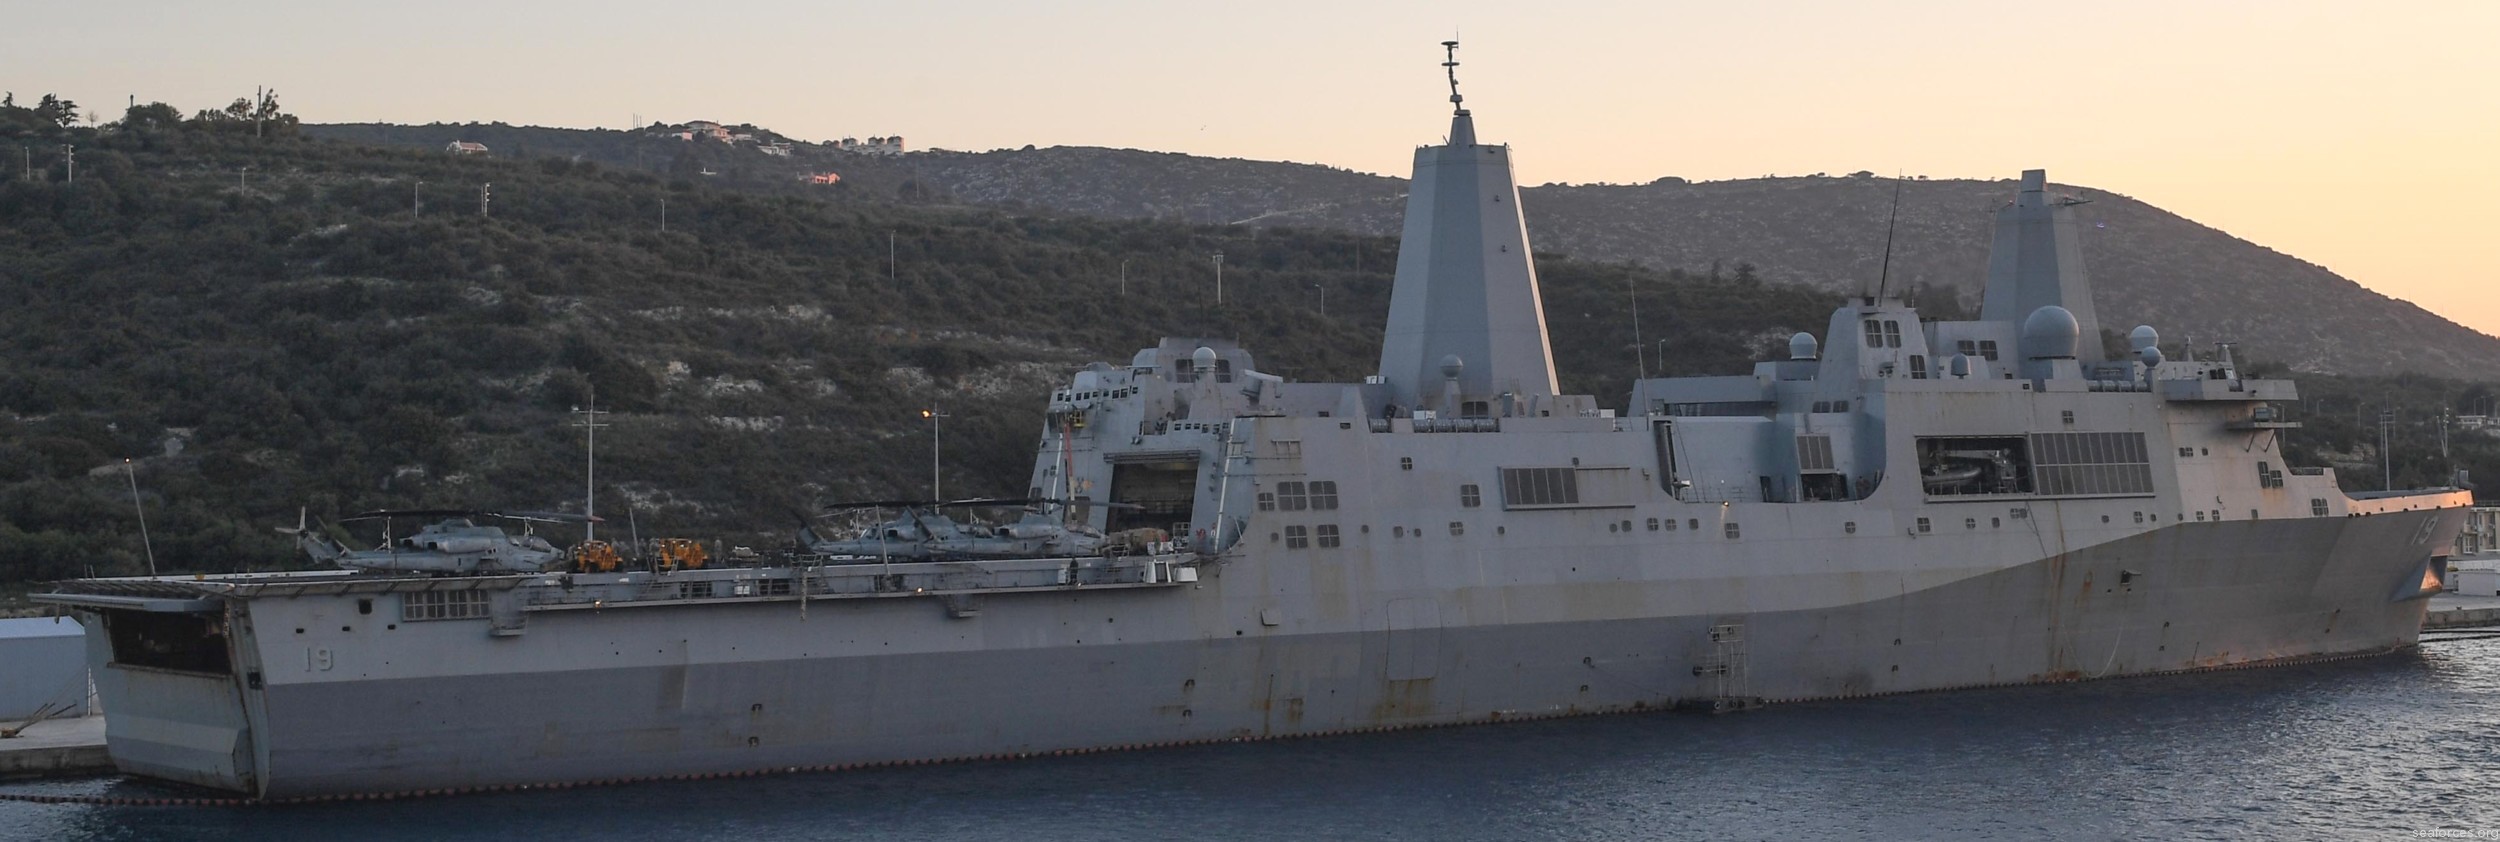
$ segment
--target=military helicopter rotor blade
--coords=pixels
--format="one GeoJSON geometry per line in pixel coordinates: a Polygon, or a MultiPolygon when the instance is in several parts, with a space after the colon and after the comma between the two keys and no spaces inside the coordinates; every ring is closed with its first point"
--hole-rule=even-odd
{"type": "Polygon", "coordinates": [[[821,507],[824,511],[846,511],[864,509],[879,509],[892,508],[896,509],[923,508],[944,505],[944,501],[920,500],[877,500],[873,501],[850,501],[827,504],[821,507]]]}
{"type": "Polygon", "coordinates": [[[519,521],[557,523],[606,523],[603,518],[570,513],[535,511],[518,511],[505,513],[487,512],[479,513],[485,516],[519,521]]]}
{"type": "Polygon", "coordinates": [[[342,522],[350,522],[409,517],[454,517],[497,516],[496,512],[476,509],[413,509],[411,510],[377,510],[360,513],[342,518],[342,522]]]}

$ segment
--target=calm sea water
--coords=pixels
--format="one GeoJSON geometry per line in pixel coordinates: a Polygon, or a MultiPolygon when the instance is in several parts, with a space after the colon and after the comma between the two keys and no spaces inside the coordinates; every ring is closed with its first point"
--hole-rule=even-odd
{"type": "MultiPolygon", "coordinates": [[[[97,807],[0,803],[0,837],[54,840],[149,840],[194,838],[603,840],[895,839],[899,840],[1340,839],[2238,839],[2500,837],[2500,639],[2429,643],[2419,653],[2305,666],[1790,706],[1728,716],[1650,714],[992,763],[351,805],[247,809],[97,807]]],[[[129,782],[87,780],[0,785],[9,791],[150,793],[129,782]]]]}

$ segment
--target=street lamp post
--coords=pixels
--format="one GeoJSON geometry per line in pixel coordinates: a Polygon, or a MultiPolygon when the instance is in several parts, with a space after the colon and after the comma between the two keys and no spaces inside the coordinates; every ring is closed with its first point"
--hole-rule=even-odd
{"type": "Polygon", "coordinates": [[[1224,253],[1218,250],[1213,255],[1215,278],[1215,302],[1219,307],[1222,302],[1222,272],[1224,253]]]}
{"type": "Polygon", "coordinates": [[[1119,279],[1118,284],[1119,294],[1125,298],[1125,271],[1130,259],[1121,259],[1119,266],[1119,279]]]}
{"type": "Polygon", "coordinates": [[[1324,285],[1318,284],[1313,284],[1311,286],[1319,292],[1320,314],[1324,321],[1327,317],[1327,309],[1326,305],[1327,289],[1324,285]]]}
{"type": "Polygon", "coordinates": [[[930,422],[932,439],[932,485],[931,498],[933,502],[942,500],[940,473],[940,432],[939,419],[950,417],[948,413],[938,412],[934,408],[922,410],[921,415],[930,422]]]}

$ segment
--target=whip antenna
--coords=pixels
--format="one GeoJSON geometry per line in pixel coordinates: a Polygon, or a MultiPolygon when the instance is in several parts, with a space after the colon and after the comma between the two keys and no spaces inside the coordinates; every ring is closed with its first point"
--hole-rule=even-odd
{"type": "Polygon", "coordinates": [[[1892,253],[1897,222],[1898,210],[1903,180],[1897,172],[1895,187],[1888,219],[1884,253],[1879,274],[1879,285],[1876,296],[1880,300],[1888,287],[1888,278],[1889,264],[1892,253]]]}

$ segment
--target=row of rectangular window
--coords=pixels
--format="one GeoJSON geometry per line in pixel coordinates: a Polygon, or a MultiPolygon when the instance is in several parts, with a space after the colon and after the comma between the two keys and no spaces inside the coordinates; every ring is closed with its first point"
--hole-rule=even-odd
{"type": "Polygon", "coordinates": [[[407,593],[402,596],[402,621],[416,621],[470,619],[488,617],[488,593],[480,590],[453,590],[449,591],[427,591],[407,593]]]}
{"type": "Polygon", "coordinates": [[[1257,497],[1257,506],[1260,511],[1279,511],[1332,510],[1339,508],[1338,484],[1334,481],[1291,481],[1278,483],[1274,492],[1260,492],[1257,497]]]}

